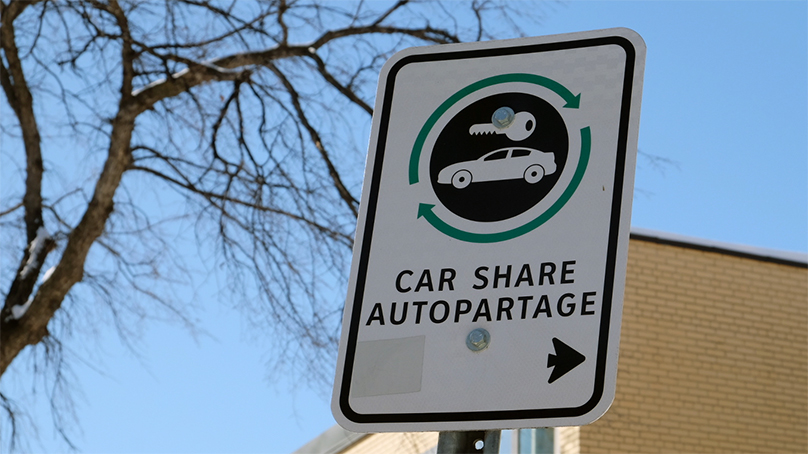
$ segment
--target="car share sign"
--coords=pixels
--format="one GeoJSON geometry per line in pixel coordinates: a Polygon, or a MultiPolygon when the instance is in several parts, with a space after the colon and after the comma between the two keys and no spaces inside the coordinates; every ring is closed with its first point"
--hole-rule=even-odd
{"type": "Polygon", "coordinates": [[[381,72],[342,331],[332,408],[338,423],[355,432],[498,429],[588,424],[608,410],[614,396],[645,50],[641,37],[629,29],[609,30],[527,39],[407,49],[390,59],[381,72]]]}

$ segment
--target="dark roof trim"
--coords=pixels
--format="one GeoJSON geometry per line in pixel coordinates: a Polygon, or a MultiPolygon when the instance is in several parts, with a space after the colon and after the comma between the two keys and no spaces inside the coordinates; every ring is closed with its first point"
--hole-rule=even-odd
{"type": "Polygon", "coordinates": [[[808,268],[808,254],[803,253],[762,248],[714,241],[640,228],[632,227],[630,237],[632,239],[676,246],[757,260],[804,268],[808,268]]]}

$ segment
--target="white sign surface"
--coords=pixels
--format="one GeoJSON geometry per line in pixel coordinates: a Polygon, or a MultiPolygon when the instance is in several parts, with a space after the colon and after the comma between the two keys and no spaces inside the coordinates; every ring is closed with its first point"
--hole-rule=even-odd
{"type": "Polygon", "coordinates": [[[358,432],[494,429],[588,424],[604,414],[614,396],[645,50],[643,40],[630,29],[609,30],[525,39],[408,49],[393,56],[381,70],[332,402],[334,416],[344,428],[358,432]]]}

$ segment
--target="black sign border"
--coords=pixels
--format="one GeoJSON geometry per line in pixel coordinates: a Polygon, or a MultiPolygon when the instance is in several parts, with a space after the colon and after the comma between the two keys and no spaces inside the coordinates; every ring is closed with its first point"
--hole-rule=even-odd
{"type": "Polygon", "coordinates": [[[630,40],[620,35],[500,48],[467,50],[409,55],[394,64],[387,75],[372,172],[363,234],[350,323],[340,387],[339,406],[342,413],[348,420],[358,424],[446,423],[563,418],[583,416],[593,410],[601,401],[604,391],[616,260],[617,256],[623,193],[625,164],[627,149],[636,55],[636,51],[630,40]],[[369,255],[371,246],[393,94],[396,76],[407,64],[516,55],[605,46],[616,45],[624,50],[626,57],[620,115],[614,186],[612,197],[611,220],[603,294],[602,311],[593,394],[585,404],[575,407],[516,410],[408,413],[383,413],[363,414],[352,410],[349,401],[349,395],[366,281],[369,255]]]}

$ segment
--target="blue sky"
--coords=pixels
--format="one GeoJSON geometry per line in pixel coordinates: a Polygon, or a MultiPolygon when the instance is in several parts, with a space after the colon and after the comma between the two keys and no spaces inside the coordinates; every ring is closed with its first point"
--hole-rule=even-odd
{"type": "MultiPolygon", "coordinates": [[[[632,224],[638,227],[731,243],[806,253],[808,244],[808,3],[803,1],[670,1],[578,1],[552,5],[542,24],[525,26],[530,35],[543,35],[623,26],[635,30],[646,40],[647,54],[639,143],[639,151],[668,160],[660,168],[641,158],[638,165],[632,224]]],[[[119,345],[114,332],[105,333],[101,371],[78,363],[73,368],[83,393],[75,399],[80,428],[76,441],[81,451],[104,453],[291,452],[335,423],[329,409],[330,389],[296,388],[293,380],[268,379],[264,363],[270,352],[261,340],[247,335],[239,315],[210,300],[201,315],[202,325],[211,335],[194,339],[177,326],[155,325],[147,330],[137,358],[119,345]]],[[[62,452],[65,447],[56,442],[44,395],[31,396],[31,402],[40,402],[32,415],[38,424],[45,452],[62,452]]],[[[27,389],[25,376],[4,377],[4,389],[27,389]]]]}

